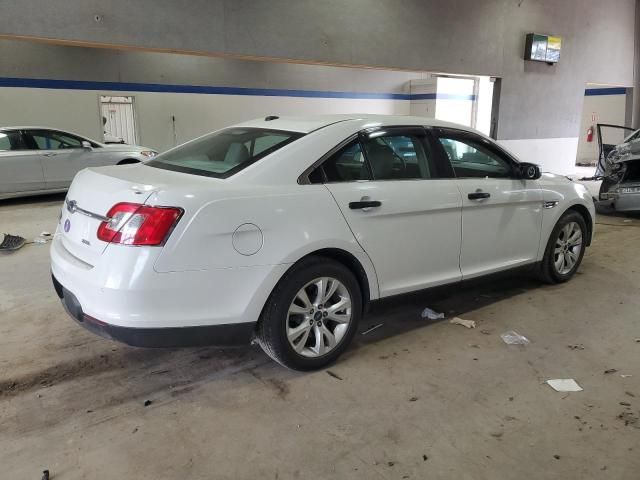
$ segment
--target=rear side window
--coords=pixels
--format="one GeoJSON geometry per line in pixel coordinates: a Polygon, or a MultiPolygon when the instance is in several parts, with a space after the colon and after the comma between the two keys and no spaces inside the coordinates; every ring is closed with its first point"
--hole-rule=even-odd
{"type": "Polygon", "coordinates": [[[439,178],[435,163],[435,157],[431,152],[423,130],[418,127],[392,127],[366,133],[361,132],[359,138],[352,141],[332,155],[308,175],[308,179],[311,184],[330,182],[348,182],[368,180],[398,180],[439,178]]]}
{"type": "Polygon", "coordinates": [[[372,172],[375,180],[430,179],[432,175],[428,157],[420,137],[412,135],[384,135],[376,136],[372,134],[365,142],[365,148],[372,172]]]}
{"type": "Polygon", "coordinates": [[[370,180],[369,173],[360,144],[357,139],[339,151],[322,164],[322,168],[327,182],[345,182],[363,180],[370,180]]]}
{"type": "Polygon", "coordinates": [[[226,178],[241,170],[251,164],[303,136],[302,133],[254,128],[235,128],[222,130],[202,137],[160,155],[145,164],[149,166],[198,175],[222,178],[226,178]]]}
{"type": "Polygon", "coordinates": [[[0,151],[9,151],[22,150],[26,149],[21,139],[20,133],[16,131],[6,131],[4,132],[0,132],[0,151]]]}

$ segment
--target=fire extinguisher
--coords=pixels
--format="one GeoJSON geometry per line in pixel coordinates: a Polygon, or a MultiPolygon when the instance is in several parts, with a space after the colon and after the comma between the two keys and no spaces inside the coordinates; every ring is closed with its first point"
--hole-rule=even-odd
{"type": "Polygon", "coordinates": [[[594,131],[593,126],[590,126],[587,131],[587,142],[591,143],[593,140],[594,131]]]}

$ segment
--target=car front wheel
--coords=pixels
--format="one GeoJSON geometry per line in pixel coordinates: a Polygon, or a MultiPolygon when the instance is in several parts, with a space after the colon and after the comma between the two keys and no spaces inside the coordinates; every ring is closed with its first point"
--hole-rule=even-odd
{"type": "Polygon", "coordinates": [[[587,236],[587,229],[585,219],[577,211],[569,211],[562,216],[554,228],[548,242],[540,269],[543,280],[549,283],[560,283],[569,280],[578,270],[585,252],[587,236]]]}
{"type": "Polygon", "coordinates": [[[264,308],[257,330],[257,340],[266,353],[279,363],[291,369],[304,371],[321,368],[335,361],[348,346],[355,333],[362,314],[362,303],[361,292],[358,282],[352,272],[343,265],[331,259],[320,257],[309,257],[296,264],[279,282],[264,308]]]}

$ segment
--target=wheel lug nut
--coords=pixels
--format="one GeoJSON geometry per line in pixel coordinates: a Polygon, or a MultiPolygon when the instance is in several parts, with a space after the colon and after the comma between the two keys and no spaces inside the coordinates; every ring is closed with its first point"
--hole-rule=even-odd
{"type": "Polygon", "coordinates": [[[310,319],[309,322],[310,325],[313,325],[313,319],[310,319]]]}
{"type": "Polygon", "coordinates": [[[314,309],[313,308],[309,310],[311,311],[308,313],[313,314],[314,313],[314,309]]]}
{"type": "Polygon", "coordinates": [[[328,316],[328,312],[324,311],[326,312],[323,312],[323,317],[327,317],[328,316]]]}
{"type": "Polygon", "coordinates": [[[321,303],[319,306],[318,304],[318,309],[322,309],[323,307],[323,306],[321,303]]]}

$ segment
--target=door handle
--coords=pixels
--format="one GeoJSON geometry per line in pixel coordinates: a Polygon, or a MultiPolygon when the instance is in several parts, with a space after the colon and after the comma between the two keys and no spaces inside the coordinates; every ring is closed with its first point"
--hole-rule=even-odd
{"type": "Polygon", "coordinates": [[[56,156],[58,154],[51,152],[43,154],[43,156],[48,157],[56,156]]]}
{"type": "Polygon", "coordinates": [[[490,193],[484,192],[474,192],[468,194],[468,199],[473,200],[481,200],[485,199],[490,198],[490,193]]]}
{"type": "Polygon", "coordinates": [[[379,201],[358,201],[354,202],[350,202],[349,204],[349,208],[353,210],[370,208],[375,207],[379,207],[383,204],[379,201]]]}

